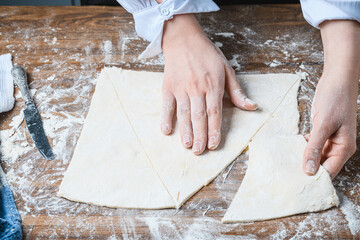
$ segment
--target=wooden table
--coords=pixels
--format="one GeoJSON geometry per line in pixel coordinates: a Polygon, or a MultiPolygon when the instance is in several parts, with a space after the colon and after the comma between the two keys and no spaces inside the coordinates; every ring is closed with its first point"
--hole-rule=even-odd
{"type": "MultiPolygon", "coordinates": [[[[17,205],[23,220],[23,232],[26,239],[63,239],[90,238],[94,239],[185,238],[213,239],[218,238],[229,239],[241,234],[245,239],[322,238],[360,238],[360,193],[359,152],[349,161],[334,182],[342,201],[341,207],[319,213],[305,214],[270,221],[242,224],[222,224],[220,221],[240,185],[246,170],[247,154],[243,154],[210,184],[195,195],[179,210],[134,210],[114,209],[71,202],[55,196],[71,157],[89,107],[98,74],[103,66],[114,66],[130,69],[154,71],[163,71],[164,60],[162,56],[147,60],[137,60],[138,56],[148,44],[135,35],[133,18],[120,7],[0,7],[0,54],[12,53],[14,63],[24,66],[28,71],[30,84],[36,103],[43,118],[45,129],[58,159],[50,162],[43,160],[35,148],[25,126],[21,112],[24,106],[21,96],[16,88],[16,106],[12,111],[0,115],[1,164],[12,187],[17,205]]],[[[299,93],[299,103],[301,115],[300,132],[307,133],[310,129],[310,106],[316,84],[322,69],[322,49],[319,31],[307,24],[302,15],[300,5],[274,5],[248,6],[224,6],[220,12],[197,15],[207,34],[223,51],[238,73],[298,73],[304,76],[299,93]]]]}

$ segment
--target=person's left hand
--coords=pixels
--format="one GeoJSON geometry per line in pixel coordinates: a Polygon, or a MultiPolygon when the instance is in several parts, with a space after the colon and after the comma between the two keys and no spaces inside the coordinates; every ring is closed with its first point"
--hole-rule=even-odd
{"type": "Polygon", "coordinates": [[[303,169],[307,174],[312,175],[316,173],[321,163],[333,179],[336,176],[346,162],[356,151],[356,121],[357,99],[357,81],[350,81],[332,76],[323,76],[318,84],[312,110],[312,116],[313,128],[310,134],[305,137],[308,139],[308,144],[304,154],[303,169]]]}
{"type": "Polygon", "coordinates": [[[357,135],[356,122],[358,85],[360,74],[360,25],[357,21],[347,20],[330,20],[320,24],[321,35],[324,48],[324,70],[317,87],[311,111],[313,127],[311,134],[307,135],[308,140],[308,144],[304,152],[303,163],[303,169],[308,175],[315,175],[321,163],[333,179],[337,175],[345,163],[356,151],[356,139],[357,135]]]}

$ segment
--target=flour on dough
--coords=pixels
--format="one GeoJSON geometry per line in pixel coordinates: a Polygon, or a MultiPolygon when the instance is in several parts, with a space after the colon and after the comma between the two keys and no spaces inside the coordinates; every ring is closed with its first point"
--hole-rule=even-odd
{"type": "Polygon", "coordinates": [[[111,84],[108,80],[106,75],[103,71],[99,77],[94,96],[80,137],[77,143],[73,157],[65,175],[59,190],[58,195],[74,201],[89,203],[102,206],[130,208],[171,208],[175,207],[174,201],[169,194],[150,163],[127,119],[116,94],[111,84]]]}
{"type": "Polygon", "coordinates": [[[233,222],[244,222],[265,220],[288,216],[301,213],[320,211],[339,205],[339,201],[329,175],[321,165],[316,175],[312,176],[308,176],[302,171],[301,164],[303,153],[307,143],[303,137],[299,135],[285,136],[276,135],[269,138],[257,137],[249,144],[249,163],[247,171],[243,181],[234,199],[226,213],[222,221],[226,223],[233,222]]]}
{"type": "Polygon", "coordinates": [[[302,171],[301,162],[304,150],[306,146],[306,142],[302,136],[298,136],[298,130],[299,116],[297,104],[297,96],[298,86],[293,86],[273,114],[256,135],[249,146],[249,164],[243,181],[240,187],[222,221],[226,223],[231,222],[240,222],[264,220],[282,217],[308,212],[312,212],[324,210],[339,204],[339,201],[329,176],[325,169],[321,166],[318,172],[315,176],[308,176],[302,171]]]}
{"type": "Polygon", "coordinates": [[[100,76],[87,118],[72,159],[59,190],[59,195],[71,200],[112,207],[156,209],[165,208],[178,208],[188,199],[213,179],[245,149],[249,142],[272,116],[291,89],[296,88],[296,92],[292,93],[296,97],[299,84],[299,76],[291,74],[244,75],[238,76],[246,93],[259,104],[259,110],[254,112],[241,110],[233,106],[226,96],[224,100],[223,114],[222,141],[217,151],[207,151],[200,156],[195,156],[192,151],[183,147],[180,142],[179,132],[176,124],[174,133],[170,136],[163,136],[159,129],[161,102],[162,73],[139,72],[124,70],[117,68],[104,68],[100,76]]]}

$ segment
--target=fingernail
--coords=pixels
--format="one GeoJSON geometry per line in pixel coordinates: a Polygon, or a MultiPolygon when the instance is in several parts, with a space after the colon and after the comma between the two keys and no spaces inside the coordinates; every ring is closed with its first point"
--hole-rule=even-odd
{"type": "Polygon", "coordinates": [[[216,146],[216,137],[215,136],[211,136],[209,139],[209,149],[214,149],[216,146]]]}
{"type": "Polygon", "coordinates": [[[198,141],[194,143],[193,150],[194,153],[200,153],[201,149],[201,142],[198,141]]]}
{"type": "Polygon", "coordinates": [[[312,160],[308,160],[305,167],[307,169],[305,169],[307,173],[314,174],[312,175],[316,174],[315,162],[312,160]]]}
{"type": "Polygon", "coordinates": [[[162,124],[161,127],[162,132],[168,134],[170,132],[170,128],[169,124],[162,124]]]}
{"type": "Polygon", "coordinates": [[[190,136],[188,134],[184,134],[183,137],[183,142],[186,147],[190,147],[191,145],[191,141],[192,143],[190,136]]]}
{"type": "Polygon", "coordinates": [[[249,104],[253,105],[257,105],[255,104],[257,103],[252,100],[248,98],[243,99],[249,104]]]}

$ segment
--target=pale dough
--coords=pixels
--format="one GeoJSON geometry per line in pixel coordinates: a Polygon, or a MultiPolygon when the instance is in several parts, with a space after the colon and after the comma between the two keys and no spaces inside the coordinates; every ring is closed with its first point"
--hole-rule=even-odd
{"type": "Polygon", "coordinates": [[[339,205],[339,201],[329,175],[321,165],[318,173],[314,176],[307,176],[302,170],[301,163],[306,142],[302,136],[298,136],[298,130],[299,116],[297,106],[297,87],[293,86],[282,102],[278,107],[272,116],[264,125],[249,145],[249,165],[240,187],[222,221],[226,223],[233,222],[241,222],[265,220],[287,216],[302,213],[320,211],[339,205]]]}
{"type": "Polygon", "coordinates": [[[240,187],[234,199],[226,213],[222,221],[226,223],[233,222],[243,222],[265,220],[288,216],[301,213],[320,211],[339,205],[339,200],[328,173],[321,165],[315,176],[307,176],[302,170],[301,165],[301,161],[306,144],[305,139],[300,135],[286,136],[275,135],[270,138],[256,137],[250,144],[249,163],[247,171],[240,187]]]}
{"type": "Polygon", "coordinates": [[[275,111],[286,96],[295,99],[291,113],[298,119],[296,96],[300,80],[298,75],[289,74],[246,75],[238,76],[245,91],[259,106],[259,110],[254,112],[240,110],[232,105],[228,98],[224,98],[222,142],[217,151],[209,151],[200,156],[194,156],[191,150],[184,148],[180,143],[180,138],[176,129],[174,134],[170,136],[161,135],[159,128],[161,104],[161,89],[163,73],[156,73],[129,71],[116,68],[105,68],[100,75],[88,115],[86,119],[72,159],[57,195],[76,201],[112,207],[156,209],[165,208],[178,208],[194,194],[213,179],[245,149],[249,142],[261,129],[265,122],[273,117],[275,111]]]}

